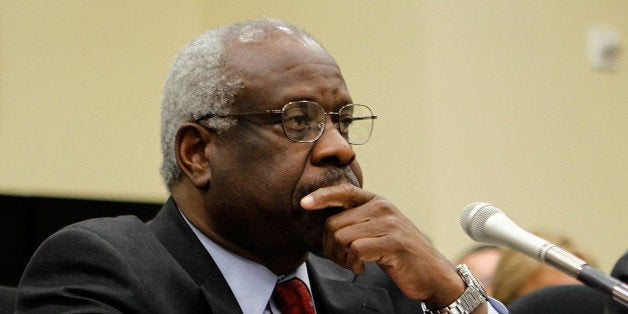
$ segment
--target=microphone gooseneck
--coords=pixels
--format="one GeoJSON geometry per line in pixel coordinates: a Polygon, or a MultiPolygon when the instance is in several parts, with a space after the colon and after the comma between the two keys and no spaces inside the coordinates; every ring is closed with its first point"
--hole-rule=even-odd
{"type": "Polygon", "coordinates": [[[507,217],[501,210],[488,203],[471,203],[463,209],[460,218],[461,227],[469,237],[476,241],[510,248],[536,259],[543,263],[550,265],[576,278],[585,284],[608,294],[624,306],[628,308],[628,285],[616,279],[589,265],[583,260],[562,249],[556,245],[524,230],[507,217]]]}

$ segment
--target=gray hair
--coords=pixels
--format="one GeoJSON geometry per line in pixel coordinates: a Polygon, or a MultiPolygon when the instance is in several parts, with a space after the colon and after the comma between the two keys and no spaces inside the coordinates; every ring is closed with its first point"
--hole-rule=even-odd
{"type": "MultiPolygon", "coordinates": [[[[170,192],[182,173],[176,160],[174,144],[177,131],[183,123],[192,122],[209,113],[227,115],[238,91],[242,86],[242,77],[237,70],[229,69],[225,61],[226,57],[225,53],[227,46],[236,40],[242,43],[263,41],[266,33],[275,30],[280,30],[287,33],[296,33],[306,40],[314,41],[311,36],[295,26],[279,20],[271,19],[258,19],[244,22],[213,29],[195,38],[182,48],[173,63],[167,76],[163,93],[161,117],[161,137],[162,161],[161,172],[163,180],[170,192]]],[[[235,119],[214,117],[206,121],[204,125],[220,133],[237,124],[235,119]]]]}

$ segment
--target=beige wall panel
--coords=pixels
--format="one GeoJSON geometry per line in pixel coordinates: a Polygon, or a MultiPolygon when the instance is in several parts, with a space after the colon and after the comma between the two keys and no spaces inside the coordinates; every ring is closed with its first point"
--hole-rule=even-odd
{"type": "MultiPolygon", "coordinates": [[[[491,202],[501,208],[515,221],[527,229],[552,231],[569,235],[585,250],[594,253],[606,271],[628,247],[628,166],[626,159],[628,152],[628,83],[626,55],[621,56],[616,72],[593,71],[586,58],[586,33],[589,27],[602,25],[613,29],[625,38],[628,33],[628,3],[624,1],[591,2],[587,1],[489,1],[477,2],[429,1],[425,7],[424,22],[428,26],[425,97],[428,121],[429,179],[432,215],[437,225],[445,226],[457,219],[460,209],[472,201],[491,202]]],[[[447,228],[431,227],[436,244],[451,256],[462,249],[464,236],[447,228]]]]}
{"type": "Polygon", "coordinates": [[[596,256],[605,272],[626,248],[628,213],[627,118],[628,82],[625,46],[616,72],[593,71],[586,58],[586,30],[598,24],[616,30],[626,40],[628,33],[628,2],[624,1],[357,1],[18,1],[0,0],[0,193],[7,193],[161,201],[167,196],[159,176],[159,108],[162,86],[169,66],[178,49],[198,33],[215,26],[256,17],[271,16],[288,20],[305,28],[326,46],[339,62],[355,101],[370,105],[379,116],[371,143],[357,149],[369,189],[386,196],[408,214],[438,247],[452,260],[471,243],[457,223],[460,210],[471,201],[493,202],[527,230],[552,230],[570,235],[596,256]]]}

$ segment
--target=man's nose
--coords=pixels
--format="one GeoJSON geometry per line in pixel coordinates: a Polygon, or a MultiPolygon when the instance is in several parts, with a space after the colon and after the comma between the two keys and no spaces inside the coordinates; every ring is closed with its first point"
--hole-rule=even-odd
{"type": "Polygon", "coordinates": [[[352,147],[340,132],[336,124],[332,122],[331,116],[327,116],[325,124],[325,127],[321,136],[314,144],[313,150],[310,158],[313,164],[317,166],[332,165],[340,167],[348,166],[356,157],[355,153],[352,147]]]}

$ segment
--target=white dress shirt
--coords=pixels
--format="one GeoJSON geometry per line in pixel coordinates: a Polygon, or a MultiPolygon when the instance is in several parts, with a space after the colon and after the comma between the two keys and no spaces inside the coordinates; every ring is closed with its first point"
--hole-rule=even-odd
{"type": "Polygon", "coordinates": [[[305,263],[301,264],[294,273],[283,276],[278,276],[264,266],[244,258],[234,253],[223,248],[210,239],[194,226],[182,215],[192,230],[213,259],[226,280],[242,310],[244,314],[281,313],[271,300],[271,296],[275,286],[278,281],[294,277],[296,277],[303,281],[311,292],[309,277],[305,263]]]}

